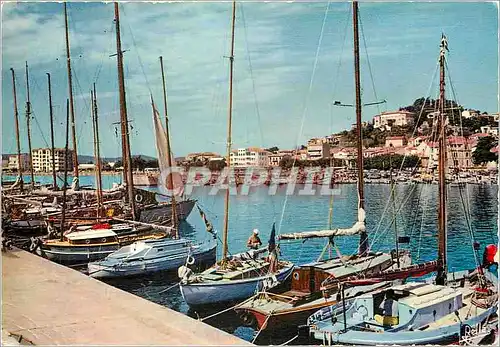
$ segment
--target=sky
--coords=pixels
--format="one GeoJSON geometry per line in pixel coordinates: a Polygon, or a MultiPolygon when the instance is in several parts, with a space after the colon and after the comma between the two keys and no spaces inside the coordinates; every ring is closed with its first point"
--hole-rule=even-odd
{"type": "MultiPolygon", "coordinates": [[[[289,148],[305,143],[309,138],[323,136],[350,128],[355,119],[354,108],[331,106],[335,99],[349,105],[354,102],[354,81],[351,4],[347,2],[243,2],[238,2],[236,14],[234,74],[233,140],[231,145],[235,148],[251,146],[289,148]]],[[[131,153],[156,156],[150,98],[152,93],[159,110],[164,114],[159,56],[163,56],[166,74],[172,148],[176,156],[202,151],[225,152],[227,129],[231,2],[176,2],[172,3],[120,3],[120,15],[128,116],[131,121],[131,153]]],[[[463,3],[459,2],[359,2],[362,98],[364,103],[386,100],[385,104],[363,108],[363,120],[371,120],[378,112],[396,110],[423,96],[438,97],[436,71],[441,33],[446,33],[449,48],[448,61],[449,75],[448,96],[465,107],[493,113],[498,111],[498,6],[492,2],[463,3]]],[[[11,67],[15,69],[22,151],[27,152],[25,108],[26,90],[24,65],[28,61],[31,102],[33,110],[32,137],[33,148],[49,146],[50,141],[47,72],[51,73],[57,147],[64,147],[65,102],[68,97],[65,50],[63,3],[2,3],[2,153],[15,153],[15,143],[11,67]]],[[[89,100],[91,86],[95,82],[98,96],[101,155],[109,157],[120,157],[119,113],[116,55],[113,3],[68,3],[74,97],[79,154],[93,155],[93,144],[89,100]]]]}

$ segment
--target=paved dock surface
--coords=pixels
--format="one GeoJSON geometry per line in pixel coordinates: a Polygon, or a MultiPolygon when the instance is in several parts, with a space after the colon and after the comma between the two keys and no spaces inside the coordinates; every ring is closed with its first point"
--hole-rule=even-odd
{"type": "Polygon", "coordinates": [[[104,344],[123,345],[250,345],[248,342],[177,312],[106,284],[78,272],[24,251],[12,250],[2,254],[2,329],[7,332],[19,335],[37,345],[100,345],[104,344]]]}

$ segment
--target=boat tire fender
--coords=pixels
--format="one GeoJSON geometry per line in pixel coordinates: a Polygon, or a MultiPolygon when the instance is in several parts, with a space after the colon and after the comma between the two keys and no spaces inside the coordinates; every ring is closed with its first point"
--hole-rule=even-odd
{"type": "Polygon", "coordinates": [[[186,264],[188,265],[192,265],[196,262],[195,261],[194,257],[193,257],[189,255],[186,260],[186,264]]]}
{"type": "Polygon", "coordinates": [[[140,194],[136,194],[135,196],[135,200],[137,203],[141,203],[143,200],[143,196],[140,194]]]}

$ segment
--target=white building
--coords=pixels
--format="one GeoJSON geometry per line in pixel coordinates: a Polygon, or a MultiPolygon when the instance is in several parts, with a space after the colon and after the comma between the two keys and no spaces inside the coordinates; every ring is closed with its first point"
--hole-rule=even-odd
{"type": "Polygon", "coordinates": [[[326,142],[321,139],[312,139],[308,141],[307,150],[307,158],[311,160],[326,159],[330,158],[330,145],[326,142]]]}
{"type": "Polygon", "coordinates": [[[265,167],[269,166],[269,157],[271,153],[263,149],[255,147],[248,148],[241,148],[233,150],[230,155],[230,165],[234,167],[265,167]]]}
{"type": "Polygon", "coordinates": [[[478,115],[479,115],[477,111],[469,109],[470,110],[466,110],[462,111],[461,115],[463,118],[467,118],[478,117],[478,115]]]}
{"type": "MultiPolygon", "coordinates": [[[[10,155],[8,158],[7,169],[12,170],[17,170],[18,166],[18,159],[17,154],[15,155],[10,155]]],[[[21,156],[21,169],[22,171],[30,169],[29,168],[29,157],[27,153],[22,153],[21,156]]]]}
{"type": "Polygon", "coordinates": [[[382,114],[377,115],[373,118],[373,122],[374,128],[380,128],[396,126],[402,126],[413,125],[414,121],[415,113],[403,110],[402,111],[386,112],[380,113],[382,114]]]}
{"type": "MultiPolygon", "coordinates": [[[[51,148],[39,148],[37,149],[33,149],[32,152],[33,168],[35,172],[52,172],[52,153],[51,148]]],[[[63,148],[55,148],[55,156],[54,160],[55,164],[55,171],[64,171],[65,149],[63,148]]],[[[73,169],[73,151],[68,149],[68,161],[66,165],[68,171],[73,169]]]]}

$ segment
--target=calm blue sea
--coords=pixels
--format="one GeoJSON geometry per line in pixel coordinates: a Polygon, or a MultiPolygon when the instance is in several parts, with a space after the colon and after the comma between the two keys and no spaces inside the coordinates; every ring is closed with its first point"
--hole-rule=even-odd
{"type": "MultiPolygon", "coordinates": [[[[437,246],[437,185],[420,185],[400,184],[396,186],[396,204],[389,199],[390,185],[368,184],[365,188],[367,227],[373,250],[386,250],[394,248],[395,230],[392,220],[396,209],[396,229],[399,236],[410,236],[410,244],[401,246],[410,248],[414,262],[436,259],[437,246]]],[[[321,195],[307,196],[297,194],[286,196],[284,186],[279,188],[276,195],[269,196],[267,187],[253,188],[248,195],[231,196],[229,223],[229,250],[234,253],[245,250],[246,241],[254,228],[259,228],[262,241],[266,243],[274,222],[278,233],[323,229],[328,226],[330,197],[321,195]]],[[[464,188],[448,187],[448,257],[450,270],[460,270],[474,267],[475,261],[472,245],[473,239],[481,244],[479,256],[481,262],[482,251],[487,244],[498,243],[498,185],[469,185],[464,188]]],[[[130,279],[110,283],[127,291],[195,317],[204,313],[188,312],[188,307],[184,302],[177,287],[163,293],[159,293],[177,282],[175,276],[158,275],[150,278],[130,279]]],[[[332,223],[334,227],[349,227],[356,221],[357,194],[355,185],[338,185],[341,194],[334,197],[332,223]]],[[[224,200],[223,191],[216,195],[209,195],[211,187],[196,188],[192,194],[222,237],[222,225],[224,200]]],[[[324,245],[324,240],[309,240],[305,242],[292,241],[281,243],[282,257],[299,264],[315,260],[324,245]]],[[[210,236],[205,232],[203,222],[195,208],[180,231],[184,236],[201,240],[210,236]]],[[[237,319],[220,317],[207,322],[248,340],[252,339],[253,329],[239,326],[237,319]]],[[[346,237],[335,240],[343,255],[356,252],[358,237],[346,237]]],[[[120,176],[103,176],[105,188],[120,180],[120,176]]],[[[93,185],[94,176],[81,176],[81,185],[93,185]]],[[[41,176],[36,179],[42,183],[51,183],[51,176],[41,176]]]]}

